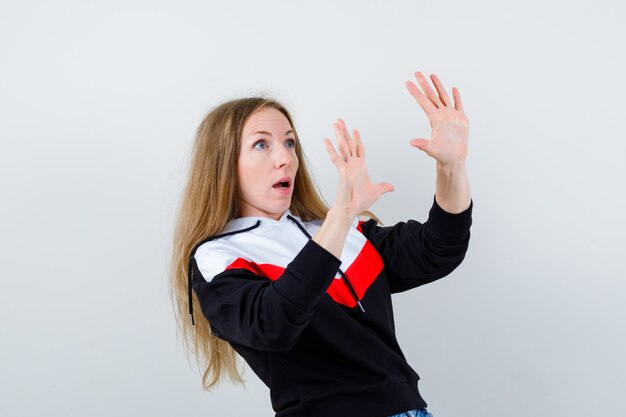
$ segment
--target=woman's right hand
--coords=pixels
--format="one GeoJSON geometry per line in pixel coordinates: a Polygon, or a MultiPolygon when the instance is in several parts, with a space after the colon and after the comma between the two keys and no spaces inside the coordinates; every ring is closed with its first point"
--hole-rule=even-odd
{"type": "Polygon", "coordinates": [[[395,190],[390,183],[373,184],[369,177],[366,164],[364,147],[358,132],[355,128],[351,137],[343,120],[339,119],[333,125],[337,143],[338,153],[329,139],[325,137],[324,141],[332,162],[336,167],[340,175],[336,198],[330,210],[335,209],[348,216],[352,219],[362,212],[366,210],[383,194],[395,190]]]}

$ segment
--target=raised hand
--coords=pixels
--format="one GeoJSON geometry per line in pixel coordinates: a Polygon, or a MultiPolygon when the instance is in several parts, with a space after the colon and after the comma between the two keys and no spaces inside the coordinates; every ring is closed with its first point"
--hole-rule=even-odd
{"type": "Polygon", "coordinates": [[[331,160],[338,170],[340,178],[335,201],[332,207],[340,209],[344,213],[354,217],[371,206],[382,194],[394,190],[393,186],[388,183],[373,184],[369,177],[365,160],[365,150],[358,131],[354,128],[352,138],[343,120],[339,119],[333,126],[337,142],[338,153],[328,138],[323,139],[331,160]]]}
{"type": "Polygon", "coordinates": [[[412,81],[406,81],[406,87],[427,115],[432,131],[430,139],[420,138],[412,140],[410,144],[425,152],[446,167],[464,161],[467,155],[468,145],[469,123],[464,111],[459,91],[456,87],[452,88],[454,103],[450,99],[442,83],[435,74],[430,75],[436,91],[431,88],[427,80],[419,70],[415,75],[419,85],[423,91],[423,94],[412,81]]]}

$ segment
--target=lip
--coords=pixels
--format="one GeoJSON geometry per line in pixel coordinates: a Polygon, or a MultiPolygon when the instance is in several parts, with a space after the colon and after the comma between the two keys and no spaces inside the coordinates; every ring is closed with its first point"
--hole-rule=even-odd
{"type": "Polygon", "coordinates": [[[272,183],[272,187],[276,184],[280,182],[286,182],[290,185],[286,188],[291,188],[293,184],[292,185],[292,181],[291,177],[285,176],[287,177],[283,177],[277,180],[272,183]]]}
{"type": "Polygon", "coordinates": [[[291,177],[286,176],[279,179],[272,183],[272,188],[277,192],[282,195],[290,195],[292,191],[293,185],[293,181],[291,177]],[[284,188],[275,188],[274,185],[280,182],[286,182],[289,184],[288,187],[284,188]]]}

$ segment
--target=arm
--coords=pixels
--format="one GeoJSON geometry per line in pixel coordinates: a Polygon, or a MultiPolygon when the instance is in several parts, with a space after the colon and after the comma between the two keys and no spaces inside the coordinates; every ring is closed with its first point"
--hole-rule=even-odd
{"type": "Polygon", "coordinates": [[[406,84],[407,88],[427,115],[432,129],[431,139],[412,139],[411,144],[437,160],[436,200],[440,207],[450,213],[460,213],[469,207],[471,200],[469,181],[465,166],[468,149],[469,121],[465,114],[459,91],[453,86],[454,104],[449,98],[439,78],[435,75],[430,75],[437,92],[432,89],[421,72],[414,73],[424,94],[410,80],[406,84]]]}
{"type": "Polygon", "coordinates": [[[414,220],[400,222],[393,226],[385,227],[378,226],[373,219],[361,224],[359,228],[376,249],[386,266],[391,292],[397,293],[429,283],[447,275],[455,269],[463,260],[469,245],[472,205],[462,212],[457,214],[452,214],[443,210],[435,200],[430,210],[428,220],[422,224],[414,220]]]}
{"type": "Polygon", "coordinates": [[[237,267],[230,269],[231,261],[223,262],[219,255],[209,250],[199,250],[191,262],[195,277],[193,287],[198,296],[202,311],[209,322],[213,333],[226,340],[257,349],[270,351],[289,350],[297,341],[301,333],[307,325],[315,305],[331,283],[341,262],[327,251],[313,241],[309,241],[278,278],[273,281],[255,271],[254,266],[238,260],[237,267]],[[225,270],[213,277],[205,265],[215,266],[217,262],[224,264],[225,270]]]}
{"type": "MultiPolygon", "coordinates": [[[[436,201],[441,208],[450,213],[460,213],[470,207],[471,197],[468,176],[465,167],[465,159],[467,155],[468,129],[468,120],[464,112],[459,90],[453,87],[454,106],[437,76],[432,77],[438,96],[430,87],[420,71],[416,75],[424,94],[411,82],[407,82],[407,87],[427,115],[433,130],[431,139],[415,139],[410,143],[437,160],[436,201]]],[[[388,183],[373,184],[369,178],[365,161],[364,147],[359,132],[355,129],[351,137],[343,120],[339,119],[333,126],[337,140],[338,152],[334,148],[329,139],[325,138],[325,144],[331,160],[338,170],[340,177],[336,198],[321,228],[312,239],[339,258],[350,226],[357,215],[366,210],[384,193],[393,191],[393,186],[388,183]]]]}
{"type": "Polygon", "coordinates": [[[421,72],[414,73],[423,93],[410,81],[405,84],[407,88],[427,115],[432,129],[431,139],[418,138],[409,143],[436,159],[437,169],[435,200],[429,214],[429,218],[424,224],[411,220],[386,228],[378,227],[372,219],[362,225],[362,231],[379,251],[389,272],[390,285],[393,292],[403,291],[435,280],[448,274],[461,263],[468,248],[472,203],[468,176],[465,168],[468,146],[469,123],[465,114],[458,89],[452,88],[454,104],[450,99],[437,75],[431,75],[436,92],[430,86],[421,72]]]}

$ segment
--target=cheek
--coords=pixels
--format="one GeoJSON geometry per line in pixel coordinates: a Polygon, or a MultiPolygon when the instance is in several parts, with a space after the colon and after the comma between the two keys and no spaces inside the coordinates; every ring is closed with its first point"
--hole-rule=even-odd
{"type": "Polygon", "coordinates": [[[247,194],[249,186],[249,180],[250,176],[249,172],[249,168],[245,161],[240,160],[237,167],[238,183],[238,187],[240,192],[242,196],[247,194]]]}
{"type": "Polygon", "coordinates": [[[240,191],[244,194],[249,194],[254,192],[258,187],[259,182],[265,177],[261,171],[259,164],[251,163],[251,161],[245,159],[239,160],[238,169],[238,179],[240,191]]]}

